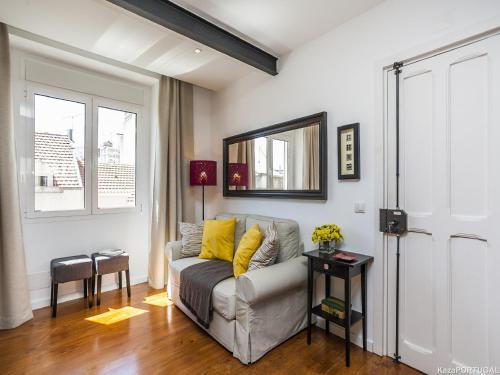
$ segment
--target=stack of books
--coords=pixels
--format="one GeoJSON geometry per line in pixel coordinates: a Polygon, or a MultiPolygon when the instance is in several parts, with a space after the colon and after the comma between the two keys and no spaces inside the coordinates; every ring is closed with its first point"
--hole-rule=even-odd
{"type": "Polygon", "coordinates": [[[340,319],[345,319],[345,302],[337,298],[331,297],[327,297],[321,301],[321,305],[322,311],[326,312],[340,319]]]}

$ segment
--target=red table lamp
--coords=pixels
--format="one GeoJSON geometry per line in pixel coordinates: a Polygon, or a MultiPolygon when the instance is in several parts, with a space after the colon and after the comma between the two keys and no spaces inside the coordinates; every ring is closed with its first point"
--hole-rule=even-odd
{"type": "Polygon", "coordinates": [[[217,178],[217,165],[216,161],[204,160],[194,160],[190,162],[190,185],[195,186],[202,186],[202,215],[204,221],[204,186],[215,186],[217,178]]]}
{"type": "Polygon", "coordinates": [[[248,187],[248,165],[245,163],[229,163],[228,166],[229,169],[228,174],[228,180],[229,178],[228,185],[231,186],[238,186],[243,187],[241,186],[248,187]]]}

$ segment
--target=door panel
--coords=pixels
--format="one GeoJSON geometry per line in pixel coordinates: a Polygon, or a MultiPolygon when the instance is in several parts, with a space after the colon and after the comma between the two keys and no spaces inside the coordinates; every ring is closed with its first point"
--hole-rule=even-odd
{"type": "Polygon", "coordinates": [[[449,311],[449,320],[451,324],[450,340],[451,344],[451,355],[452,363],[456,366],[483,366],[488,363],[488,314],[487,305],[488,301],[487,254],[487,243],[476,240],[459,238],[449,240],[450,258],[449,272],[451,303],[449,311]]]}
{"type": "Polygon", "coordinates": [[[487,212],[486,201],[487,190],[486,185],[488,148],[487,143],[488,111],[488,55],[485,54],[452,63],[449,68],[449,96],[448,100],[450,109],[449,130],[450,156],[450,207],[452,215],[462,216],[483,217],[487,212]]]}
{"type": "Polygon", "coordinates": [[[411,345],[413,350],[417,350],[426,355],[433,353],[435,344],[433,324],[435,319],[434,308],[435,301],[434,292],[434,274],[433,241],[430,235],[418,233],[409,233],[404,240],[404,280],[402,280],[403,288],[405,293],[403,297],[403,308],[404,324],[402,336],[404,336],[404,345],[411,345]]]}
{"type": "Polygon", "coordinates": [[[433,153],[432,149],[433,115],[433,104],[434,96],[432,71],[427,70],[403,77],[404,97],[404,107],[401,112],[401,116],[404,127],[402,132],[404,139],[404,154],[405,186],[406,184],[404,206],[407,212],[413,215],[430,215],[432,211],[432,176],[433,166],[432,159],[433,153]]]}

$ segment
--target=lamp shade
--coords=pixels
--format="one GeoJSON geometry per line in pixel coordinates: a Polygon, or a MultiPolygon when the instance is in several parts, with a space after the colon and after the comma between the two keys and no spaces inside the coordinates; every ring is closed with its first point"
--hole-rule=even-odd
{"type": "Polygon", "coordinates": [[[212,186],[216,185],[217,175],[216,161],[204,160],[194,160],[190,162],[190,185],[196,186],[200,185],[207,186],[212,186]]]}
{"type": "Polygon", "coordinates": [[[228,165],[229,169],[228,178],[229,179],[228,184],[230,186],[243,186],[247,187],[248,183],[248,165],[245,163],[229,163],[228,165]]]}

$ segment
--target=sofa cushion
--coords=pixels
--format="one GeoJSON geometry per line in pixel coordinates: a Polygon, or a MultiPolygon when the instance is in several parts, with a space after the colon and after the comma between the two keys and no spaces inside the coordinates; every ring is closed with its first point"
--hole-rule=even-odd
{"type": "MultiPolygon", "coordinates": [[[[231,320],[235,319],[236,303],[236,296],[235,291],[236,287],[234,278],[229,278],[217,284],[212,293],[212,298],[213,308],[226,319],[231,320]]],[[[170,262],[170,268],[171,278],[177,288],[180,286],[180,274],[182,270],[191,265],[208,261],[208,260],[195,257],[189,257],[170,262]]]]}
{"type": "Polygon", "coordinates": [[[260,246],[262,242],[263,235],[259,228],[260,227],[256,224],[249,229],[244,235],[241,240],[234,257],[233,262],[233,266],[234,276],[237,278],[248,270],[250,260],[254,254],[260,246]]]}
{"type": "Polygon", "coordinates": [[[253,255],[251,259],[249,264],[248,271],[254,270],[266,267],[274,264],[278,255],[279,247],[277,229],[274,223],[267,228],[265,237],[261,245],[253,255]]]}
{"type": "Polygon", "coordinates": [[[290,220],[282,219],[276,219],[275,222],[277,229],[279,240],[279,250],[278,257],[275,263],[280,263],[294,258],[300,255],[299,252],[299,248],[300,240],[298,223],[294,221],[290,220]]]}
{"type": "Polygon", "coordinates": [[[274,222],[273,218],[269,217],[262,217],[260,216],[250,215],[247,217],[246,224],[246,230],[250,229],[250,228],[256,224],[258,224],[260,229],[261,233],[265,233],[266,229],[271,225],[274,223],[274,222]]]}
{"type": "Polygon", "coordinates": [[[188,257],[198,256],[200,253],[203,234],[204,225],[203,223],[195,224],[180,222],[179,225],[179,231],[181,235],[181,239],[182,247],[179,255],[183,258],[188,257]]]}
{"type": "Polygon", "coordinates": [[[232,218],[236,218],[236,222],[234,238],[234,250],[235,252],[237,248],[242,237],[246,231],[246,215],[242,214],[221,213],[216,216],[216,220],[222,220],[232,218]]]}
{"type": "Polygon", "coordinates": [[[234,238],[236,219],[231,217],[230,219],[218,220],[205,220],[202,239],[201,250],[199,258],[206,259],[218,259],[230,262],[233,260],[234,252],[234,238]]]}
{"type": "Polygon", "coordinates": [[[280,263],[284,261],[292,259],[298,256],[300,239],[299,236],[299,228],[297,222],[292,220],[256,215],[248,215],[246,221],[247,228],[255,224],[259,224],[260,229],[264,233],[268,226],[274,222],[277,228],[278,236],[278,243],[279,249],[276,263],[280,263]]]}

